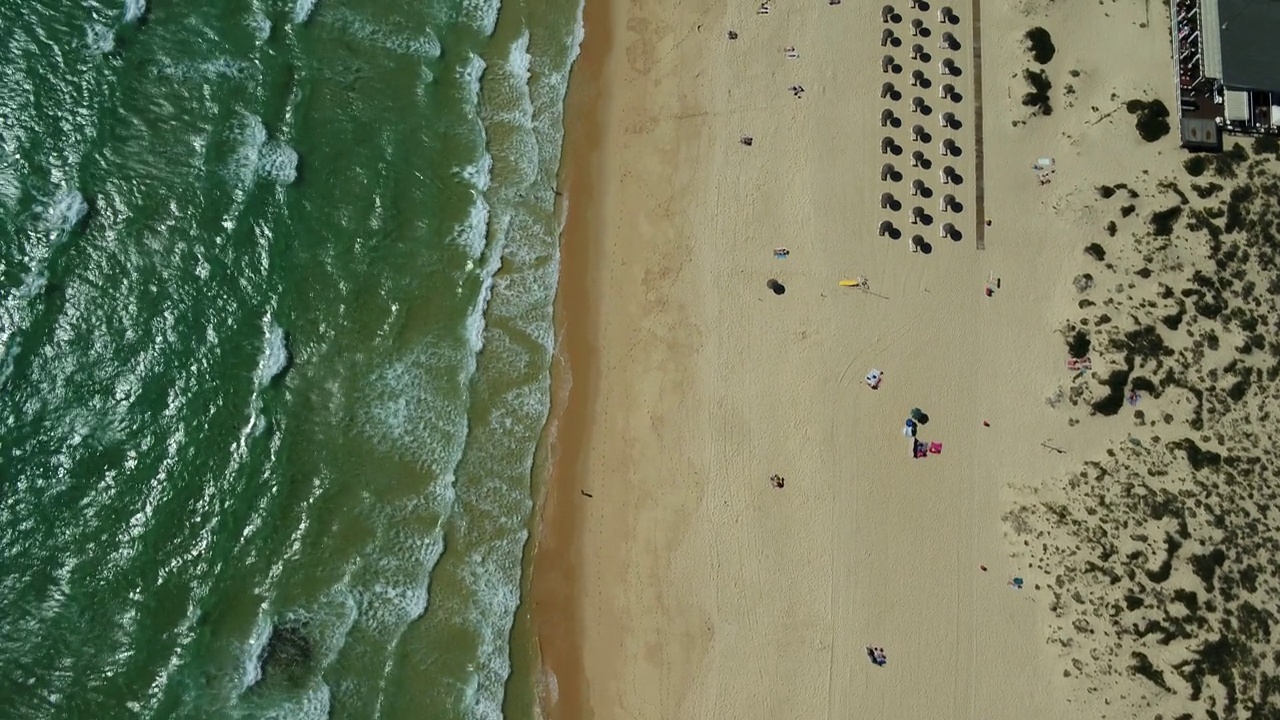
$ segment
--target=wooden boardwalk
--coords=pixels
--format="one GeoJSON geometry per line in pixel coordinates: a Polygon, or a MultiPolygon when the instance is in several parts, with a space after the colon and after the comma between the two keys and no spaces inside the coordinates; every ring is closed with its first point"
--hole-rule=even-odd
{"type": "Polygon", "coordinates": [[[980,0],[972,0],[972,24],[973,76],[974,138],[974,179],[975,183],[974,206],[976,219],[975,238],[975,247],[979,250],[985,250],[985,232],[986,224],[984,190],[983,106],[982,95],[982,81],[980,0]]]}

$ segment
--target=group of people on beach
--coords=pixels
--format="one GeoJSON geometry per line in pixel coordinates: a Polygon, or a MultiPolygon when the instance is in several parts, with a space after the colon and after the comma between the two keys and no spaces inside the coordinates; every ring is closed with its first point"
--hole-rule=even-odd
{"type": "Polygon", "coordinates": [[[868,656],[872,663],[880,667],[887,665],[887,656],[883,647],[879,647],[867,646],[866,649],[868,656]]]}

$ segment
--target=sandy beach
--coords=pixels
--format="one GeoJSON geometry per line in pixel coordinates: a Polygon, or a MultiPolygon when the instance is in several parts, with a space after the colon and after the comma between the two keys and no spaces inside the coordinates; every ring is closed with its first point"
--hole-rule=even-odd
{"type": "MultiPolygon", "coordinates": [[[[1103,322],[1082,310],[1114,306],[1116,334],[1143,325],[1144,302],[1160,294],[1158,279],[1124,286],[1134,269],[1153,264],[1129,238],[1152,235],[1146,218],[1170,203],[1167,183],[1187,180],[1175,132],[1151,144],[1140,140],[1125,101],[1158,99],[1174,107],[1166,5],[1130,1],[1082,6],[1051,2],[965,2],[894,5],[887,23],[878,3],[587,2],[586,37],[571,88],[564,190],[569,204],[559,305],[563,366],[558,369],[554,476],[544,504],[531,596],[544,667],[544,714],[550,718],[987,718],[1128,717],[1156,706],[1171,716],[1198,708],[1184,691],[1158,689],[1130,669],[1129,640],[1072,621],[1099,618],[1127,592],[1101,582],[1070,616],[1060,605],[1085,540],[1061,529],[1045,498],[1083,514],[1105,491],[1071,497],[1067,481],[1090,462],[1118,462],[1115,449],[1173,440],[1194,413],[1171,394],[1144,393],[1144,416],[1091,409],[1124,357],[1096,340],[1087,373],[1066,369],[1072,332],[1103,322]],[[1023,104],[1027,68],[1047,73],[1052,115],[1023,104]],[[1034,26],[1051,32],[1057,54],[1045,66],[1033,62],[1022,36],[1034,26]],[[925,457],[915,457],[903,424],[915,408],[928,416],[916,429],[925,457]],[[1112,250],[1105,267],[1083,250],[1094,241],[1112,250]],[[1137,207],[1120,216],[1119,182],[1137,207]],[[866,647],[884,647],[887,664],[871,664],[866,647]],[[876,390],[864,380],[873,368],[883,374],[876,390]]],[[[1164,272],[1184,272],[1199,252],[1193,240],[1174,237],[1172,254],[1164,272]]],[[[1171,484],[1186,470],[1161,454],[1171,484]]]]}

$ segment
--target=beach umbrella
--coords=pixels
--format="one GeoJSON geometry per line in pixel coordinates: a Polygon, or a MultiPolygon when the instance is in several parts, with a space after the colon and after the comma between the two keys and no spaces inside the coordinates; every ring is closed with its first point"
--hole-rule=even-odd
{"type": "Polygon", "coordinates": [[[940,198],[939,207],[941,212],[947,212],[951,210],[955,202],[955,196],[951,194],[945,194],[940,198]]]}
{"type": "Polygon", "coordinates": [[[924,413],[919,407],[915,408],[912,408],[909,415],[912,420],[921,425],[927,424],[929,420],[928,415],[924,413]]]}
{"type": "Polygon", "coordinates": [[[925,241],[922,235],[916,234],[911,238],[911,248],[913,252],[918,252],[925,247],[925,241]]]}
{"type": "Polygon", "coordinates": [[[892,82],[884,82],[882,86],[880,97],[883,99],[888,98],[895,92],[895,88],[892,82]]]}
{"type": "Polygon", "coordinates": [[[955,92],[954,86],[950,84],[942,84],[940,87],[940,99],[948,99],[952,98],[955,92]]]}
{"type": "Polygon", "coordinates": [[[955,121],[955,115],[951,112],[940,113],[939,120],[940,124],[943,129],[952,129],[955,121]]]}
{"type": "Polygon", "coordinates": [[[911,161],[912,167],[921,167],[925,161],[925,157],[923,152],[919,150],[911,152],[911,161]]]}
{"type": "Polygon", "coordinates": [[[882,154],[890,154],[896,146],[896,144],[892,137],[886,136],[882,138],[880,145],[882,154]]]}
{"type": "Polygon", "coordinates": [[[917,18],[912,20],[910,24],[912,33],[911,32],[912,36],[918,36],[920,32],[923,27],[923,21],[917,18]]]}
{"type": "Polygon", "coordinates": [[[912,181],[911,186],[911,196],[919,196],[926,186],[923,180],[917,178],[912,181]]]}
{"type": "Polygon", "coordinates": [[[917,69],[912,71],[911,76],[911,85],[914,87],[918,87],[926,81],[923,71],[917,69]]]}
{"type": "Polygon", "coordinates": [[[943,238],[950,238],[954,237],[955,229],[953,223],[944,223],[940,225],[939,236],[943,238]]]}
{"type": "Polygon", "coordinates": [[[919,206],[914,206],[911,211],[910,216],[910,220],[911,224],[919,224],[925,216],[923,207],[919,206]]]}
{"type": "Polygon", "coordinates": [[[954,13],[951,7],[947,6],[941,6],[938,11],[938,21],[945,24],[953,24],[954,13]]]}
{"type": "Polygon", "coordinates": [[[891,235],[894,230],[892,222],[885,220],[879,223],[878,228],[878,235],[881,237],[891,235]]]}
{"type": "Polygon", "coordinates": [[[880,117],[880,122],[882,127],[886,127],[890,126],[895,118],[893,111],[888,108],[882,110],[880,117]]]}
{"type": "Polygon", "coordinates": [[[918,113],[922,111],[922,109],[926,107],[924,99],[922,97],[916,96],[911,100],[911,108],[913,113],[918,113]]]}
{"type": "Polygon", "coordinates": [[[943,184],[950,184],[955,176],[955,170],[952,166],[944,166],[940,172],[941,180],[943,184]]]}
{"type": "Polygon", "coordinates": [[[880,175],[882,181],[897,181],[897,172],[895,167],[890,163],[885,163],[882,167],[880,175]]]}
{"type": "Polygon", "coordinates": [[[884,5],[881,11],[882,22],[887,23],[893,22],[895,14],[894,8],[890,5],[884,5]]]}
{"type": "Polygon", "coordinates": [[[951,58],[943,58],[939,64],[939,72],[945,76],[950,76],[955,74],[956,64],[951,58]]]}
{"type": "Polygon", "coordinates": [[[882,66],[882,72],[887,73],[891,72],[896,64],[893,56],[887,54],[883,56],[881,64],[882,66]]]}
{"type": "Polygon", "coordinates": [[[959,44],[954,35],[949,32],[943,32],[941,36],[940,49],[951,51],[958,50],[959,48],[959,44]]]}
{"type": "Polygon", "coordinates": [[[950,138],[941,140],[939,148],[940,152],[943,156],[950,156],[954,153],[956,146],[954,140],[950,138]]]}
{"type": "Polygon", "coordinates": [[[911,56],[913,60],[919,60],[924,53],[925,53],[923,45],[917,43],[912,45],[911,50],[911,56]]]}
{"type": "Polygon", "coordinates": [[[886,47],[890,45],[895,36],[895,35],[892,29],[886,28],[882,31],[881,43],[882,47],[886,47]]]}
{"type": "Polygon", "coordinates": [[[913,141],[920,142],[924,142],[927,136],[924,127],[920,123],[912,126],[911,132],[913,141]]]}
{"type": "Polygon", "coordinates": [[[880,205],[882,209],[891,209],[896,202],[892,193],[886,192],[880,196],[880,205]]]}

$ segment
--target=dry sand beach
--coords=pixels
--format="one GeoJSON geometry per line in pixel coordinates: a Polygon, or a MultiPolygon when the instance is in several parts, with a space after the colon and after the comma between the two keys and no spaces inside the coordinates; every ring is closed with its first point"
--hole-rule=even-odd
{"type": "MultiPolygon", "coordinates": [[[[954,21],[899,1],[886,24],[879,4],[783,0],[770,3],[620,1],[587,4],[587,37],[571,89],[564,188],[569,204],[559,305],[563,355],[553,442],[558,463],[544,505],[530,597],[544,664],[544,710],[549,718],[976,718],[1173,717],[1224,707],[1229,693],[1214,686],[1196,694],[1174,664],[1198,656],[1204,629],[1235,628],[1241,599],[1220,601],[1171,645],[1126,636],[1125,596],[1141,596],[1152,621],[1168,623],[1163,586],[1125,581],[1124,562],[1159,568],[1167,534],[1189,550],[1164,573],[1191,584],[1196,552],[1212,559],[1211,519],[1135,521],[1146,493],[1177,496],[1212,483],[1190,469],[1178,440],[1197,434],[1191,422],[1232,404],[1172,388],[1137,350],[1154,313],[1177,312],[1160,281],[1180,289],[1198,262],[1213,267],[1202,236],[1231,189],[1191,197],[1168,238],[1153,232],[1150,216],[1178,201],[1169,184],[1192,191],[1174,135],[1149,144],[1139,139],[1124,101],[1159,99],[1172,106],[1167,9],[1156,3],[981,2],[981,68],[975,66],[975,3],[953,1],[954,21]],[[1022,35],[1034,25],[1049,30],[1058,52],[1045,67],[1053,113],[1039,116],[1021,102],[1031,61],[1022,35]],[[1148,383],[1136,408],[1106,405],[1106,381],[1127,356],[1148,383]],[[918,460],[901,428],[913,407],[929,414],[918,438],[943,449],[918,460]],[[1078,330],[1091,339],[1091,371],[1073,374],[1064,367],[1078,330]],[[1147,491],[1108,482],[1097,470],[1147,477],[1147,491]],[[1041,158],[1055,159],[1045,184],[1031,167],[1041,158]],[[885,667],[868,662],[867,645],[885,648],[885,667]],[[1083,251],[1094,241],[1110,252],[1101,262],[1083,251]],[[863,381],[873,367],[884,373],[878,390],[863,381]],[[1115,565],[1116,582],[1086,564],[1115,565]],[[887,219],[902,237],[877,232],[887,219]],[[867,289],[838,286],[859,276],[867,289]]],[[[1230,358],[1194,353],[1194,319],[1167,339],[1169,363],[1195,371],[1230,358]]],[[[1237,431],[1260,411],[1271,354],[1260,349],[1258,380],[1234,407],[1237,431]]],[[[1267,581],[1252,573],[1253,633],[1230,648],[1265,647],[1267,581]]],[[[1243,160],[1220,173],[1265,172],[1271,161],[1243,160]]],[[[1210,442],[1221,457],[1246,457],[1245,443],[1210,442]]],[[[1221,681],[1222,661],[1205,671],[1221,681]]]]}

